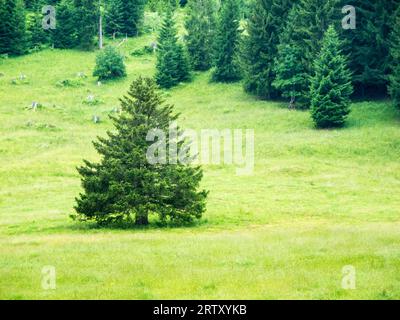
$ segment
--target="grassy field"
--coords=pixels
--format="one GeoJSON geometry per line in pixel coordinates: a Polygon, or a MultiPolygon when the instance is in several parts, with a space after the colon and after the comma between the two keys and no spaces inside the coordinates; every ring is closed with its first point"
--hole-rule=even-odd
{"type": "Polygon", "coordinates": [[[0,299],[107,299],[288,299],[400,299],[400,115],[387,101],[355,103],[346,128],[339,130],[320,131],[313,129],[308,112],[288,111],[284,103],[259,101],[243,92],[240,84],[210,84],[208,73],[196,74],[193,83],[182,85],[164,94],[182,115],[179,125],[199,130],[205,128],[255,129],[255,170],[252,176],[236,176],[233,166],[204,166],[204,187],[210,190],[208,208],[201,223],[191,228],[102,229],[72,221],[68,216],[73,212],[74,198],[80,191],[80,180],[75,168],[82,163],[82,159],[98,159],[90,141],[112,127],[107,115],[118,105],[118,100],[127,90],[131,81],[138,75],[154,75],[154,56],[131,57],[128,53],[154,40],[151,36],[129,41],[123,48],[127,56],[128,78],[99,85],[91,75],[94,65],[95,53],[49,50],[0,62],[0,171],[0,299]],[[57,274],[57,289],[44,291],[41,286],[41,269],[47,265],[55,266],[57,274]],[[356,274],[356,290],[342,289],[342,268],[347,265],[355,266],[356,274]],[[55,85],[58,81],[75,77],[79,71],[89,76],[79,88],[62,88],[55,85]],[[92,93],[102,102],[92,107],[82,103],[92,93]],[[10,83],[22,72],[29,80],[24,84],[10,83]],[[36,111],[27,109],[34,100],[44,106],[36,111]],[[98,125],[92,122],[92,115],[99,115],[102,121],[98,125]]]}

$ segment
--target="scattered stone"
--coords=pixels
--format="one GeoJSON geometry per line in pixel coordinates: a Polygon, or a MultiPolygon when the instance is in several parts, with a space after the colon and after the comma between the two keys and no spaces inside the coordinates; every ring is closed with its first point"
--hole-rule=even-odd
{"type": "Polygon", "coordinates": [[[83,78],[81,79],[87,78],[86,74],[83,72],[78,72],[77,75],[78,78],[83,78]]]}
{"type": "Polygon", "coordinates": [[[158,46],[157,42],[154,41],[150,43],[150,47],[154,50],[152,51],[156,51],[158,47],[158,46]]]}
{"type": "Polygon", "coordinates": [[[31,109],[33,109],[35,112],[37,110],[38,104],[37,102],[32,102],[31,109]]]}
{"type": "Polygon", "coordinates": [[[90,105],[92,106],[97,105],[102,103],[102,101],[96,98],[93,94],[89,94],[85,100],[84,99],[83,104],[90,105]]]}
{"type": "Polygon", "coordinates": [[[100,117],[96,115],[93,115],[92,119],[93,123],[97,124],[100,123],[100,117]]]}
{"type": "Polygon", "coordinates": [[[111,113],[116,113],[121,114],[122,110],[122,109],[118,107],[114,107],[111,111],[111,113]]]}
{"type": "Polygon", "coordinates": [[[32,110],[35,111],[41,108],[43,108],[43,105],[35,101],[33,101],[30,106],[29,105],[26,109],[32,110]]]}
{"type": "Polygon", "coordinates": [[[21,73],[18,77],[11,80],[11,84],[16,85],[20,85],[29,84],[29,80],[28,80],[26,75],[22,74],[21,73]]]}

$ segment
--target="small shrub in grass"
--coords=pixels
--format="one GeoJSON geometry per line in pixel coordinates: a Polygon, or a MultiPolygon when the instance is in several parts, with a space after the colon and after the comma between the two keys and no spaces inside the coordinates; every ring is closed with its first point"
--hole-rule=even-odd
{"type": "Polygon", "coordinates": [[[350,112],[350,97],[353,92],[352,80],[352,76],[347,66],[347,61],[341,50],[342,46],[342,42],[339,37],[333,26],[330,26],[326,32],[323,41],[321,51],[315,62],[315,74],[311,81],[310,95],[311,97],[311,114],[315,123],[318,128],[326,128],[339,127],[343,126],[347,117],[350,112]]]}
{"type": "Polygon", "coordinates": [[[139,49],[134,50],[131,54],[133,56],[140,56],[152,54],[154,53],[154,48],[151,46],[145,46],[139,49]]]}
{"type": "Polygon", "coordinates": [[[96,95],[91,94],[90,93],[82,103],[86,105],[94,106],[103,103],[103,101],[95,96],[96,95]]]}
{"type": "Polygon", "coordinates": [[[127,76],[126,75],[126,70],[124,62],[124,58],[115,47],[109,46],[99,52],[96,58],[96,64],[95,69],[93,73],[94,76],[98,77],[99,80],[108,80],[127,76]]]}
{"type": "Polygon", "coordinates": [[[59,87],[79,87],[84,85],[84,84],[81,79],[77,78],[79,79],[68,79],[62,80],[57,82],[56,86],[59,87]]]}

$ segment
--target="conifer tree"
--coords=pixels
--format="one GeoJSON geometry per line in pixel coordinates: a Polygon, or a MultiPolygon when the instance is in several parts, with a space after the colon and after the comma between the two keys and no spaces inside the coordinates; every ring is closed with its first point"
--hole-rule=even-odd
{"type": "Polygon", "coordinates": [[[239,7],[238,0],[225,0],[223,3],[218,24],[217,34],[215,44],[215,57],[214,61],[215,69],[212,76],[214,81],[229,82],[238,80],[240,77],[240,72],[236,57],[239,37],[239,7]]]}
{"type": "Polygon", "coordinates": [[[28,45],[27,45],[29,49],[37,49],[50,42],[50,32],[43,29],[42,24],[42,14],[35,12],[29,12],[26,16],[26,36],[28,45]]]}
{"type": "Polygon", "coordinates": [[[19,55],[25,53],[27,45],[26,31],[25,14],[24,4],[22,0],[0,0],[0,54],[19,55]]]}
{"type": "Polygon", "coordinates": [[[54,47],[63,49],[70,48],[74,48],[77,44],[77,31],[75,17],[76,17],[74,5],[72,0],[63,0],[56,6],[57,12],[57,25],[55,30],[53,30],[53,41],[54,47]]]}
{"type": "Polygon", "coordinates": [[[173,16],[172,10],[168,9],[165,16],[159,36],[158,43],[157,62],[156,67],[157,71],[155,76],[157,84],[163,88],[169,88],[183,81],[189,80],[190,76],[190,72],[189,63],[184,49],[177,39],[177,32],[173,16]]]}
{"type": "Polygon", "coordinates": [[[123,32],[124,20],[123,9],[124,11],[123,4],[123,0],[109,0],[106,6],[106,16],[105,21],[106,19],[105,30],[106,34],[113,36],[126,36],[123,32]]]}
{"type": "Polygon", "coordinates": [[[309,81],[303,55],[302,48],[294,41],[292,41],[291,36],[293,31],[294,21],[297,17],[295,7],[293,7],[288,16],[288,21],[280,37],[280,43],[278,46],[278,53],[275,61],[273,70],[276,76],[276,77],[272,84],[275,88],[281,92],[282,97],[286,98],[290,98],[290,103],[289,108],[294,108],[298,107],[303,108],[306,102],[303,97],[308,96],[309,90],[309,81]]]}
{"type": "MultiPolygon", "coordinates": [[[[148,141],[148,135],[156,129],[165,132],[164,148],[177,141],[168,135],[170,123],[177,120],[177,116],[173,114],[173,107],[164,103],[153,80],[146,78],[139,78],[133,82],[127,95],[121,99],[122,113],[119,117],[111,117],[117,132],[108,132],[108,137],[98,139],[94,144],[95,148],[102,157],[99,163],[84,161],[85,165],[77,169],[82,177],[82,184],[84,191],[79,197],[75,209],[78,215],[74,217],[83,220],[93,220],[101,224],[105,224],[134,221],[136,225],[148,225],[150,214],[157,215],[162,222],[187,223],[200,218],[205,209],[206,191],[198,191],[200,182],[202,178],[202,169],[180,161],[171,161],[171,154],[165,150],[159,152],[166,154],[160,157],[166,161],[152,161],[149,152],[154,142],[148,141]]],[[[156,144],[162,141],[160,136],[156,144]]],[[[179,141],[178,148],[183,145],[179,141]]]]}
{"type": "Polygon", "coordinates": [[[389,79],[390,80],[389,85],[389,92],[396,106],[400,109],[400,9],[398,9],[395,18],[393,22],[393,30],[391,36],[391,45],[390,49],[391,59],[391,73],[389,79]]]}
{"type": "Polygon", "coordinates": [[[338,5],[338,0],[300,0],[294,4],[288,16],[287,22],[280,35],[277,58],[274,69],[277,74],[274,86],[281,91],[282,97],[288,97],[287,89],[290,89],[290,84],[295,85],[291,90],[294,95],[289,98],[296,98],[296,105],[301,109],[310,108],[310,98],[309,94],[310,80],[314,73],[314,61],[319,51],[324,34],[330,24],[335,25],[338,29],[341,21],[339,15],[341,11],[338,5]],[[296,67],[290,70],[283,64],[286,62],[292,63],[296,67]]]}
{"type": "MultiPolygon", "coordinates": [[[[353,73],[353,81],[357,94],[362,97],[367,96],[372,96],[385,94],[390,66],[390,44],[388,40],[392,27],[392,17],[396,10],[400,5],[400,0],[385,0],[384,2],[373,0],[354,0],[350,3],[356,8],[356,29],[352,30],[342,30],[342,34],[348,43],[346,47],[345,53],[349,55],[350,67],[353,73]]],[[[342,5],[349,4],[346,0],[342,0],[342,5]]]]}
{"type": "Polygon", "coordinates": [[[246,32],[248,35],[244,37],[241,47],[242,65],[244,80],[244,87],[247,92],[252,93],[264,99],[275,98],[278,94],[277,90],[271,85],[275,77],[273,70],[274,61],[277,54],[277,48],[279,40],[279,35],[286,20],[287,13],[290,9],[292,5],[292,1],[288,0],[254,0],[251,6],[251,11],[246,32]]]}
{"type": "Polygon", "coordinates": [[[215,0],[193,0],[188,3],[187,14],[185,21],[185,26],[187,33],[185,37],[188,52],[192,68],[195,70],[202,71],[208,70],[212,66],[213,47],[215,35],[216,23],[216,4],[215,0]]]}
{"type": "Polygon", "coordinates": [[[124,36],[137,36],[139,33],[144,13],[145,0],[108,0],[106,19],[106,27],[105,29],[107,34],[112,35],[115,33],[124,36]]]}
{"type": "Polygon", "coordinates": [[[318,128],[324,128],[339,127],[344,125],[346,118],[350,112],[350,97],[353,92],[353,87],[351,82],[352,76],[347,65],[348,63],[346,58],[342,53],[343,44],[333,26],[329,26],[322,43],[322,48],[315,62],[315,74],[311,80],[310,97],[311,95],[311,114],[315,123],[318,128]]]}
{"type": "Polygon", "coordinates": [[[74,17],[76,25],[77,37],[77,45],[80,49],[85,50],[92,50],[94,47],[94,38],[97,34],[97,28],[99,12],[98,0],[74,0],[75,6],[75,15],[74,17]]]}

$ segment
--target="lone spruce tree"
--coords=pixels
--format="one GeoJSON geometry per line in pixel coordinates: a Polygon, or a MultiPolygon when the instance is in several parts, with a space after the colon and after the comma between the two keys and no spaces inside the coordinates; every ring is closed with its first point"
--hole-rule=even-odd
{"type": "Polygon", "coordinates": [[[352,76],[347,66],[348,62],[342,52],[342,43],[338,35],[333,26],[330,26],[325,34],[322,44],[322,48],[320,53],[315,62],[315,75],[311,80],[311,87],[310,91],[311,101],[311,114],[315,123],[318,128],[323,128],[340,127],[344,125],[346,118],[350,112],[350,97],[353,92],[352,80],[352,76]]]}
{"type": "Polygon", "coordinates": [[[177,32],[171,9],[167,9],[166,15],[163,22],[158,41],[158,48],[156,68],[157,69],[155,78],[158,85],[163,88],[170,88],[178,84],[178,83],[186,81],[190,79],[190,69],[188,59],[182,44],[178,43],[177,36],[177,32]]]}
{"type": "Polygon", "coordinates": [[[389,77],[390,82],[389,87],[389,92],[396,106],[400,109],[400,9],[398,9],[395,18],[393,31],[391,37],[391,47],[390,51],[392,60],[391,65],[391,74],[389,77]]]}
{"type": "Polygon", "coordinates": [[[214,63],[215,67],[212,77],[213,81],[226,82],[230,82],[238,80],[240,77],[240,70],[236,58],[239,35],[239,7],[238,0],[224,0],[218,25],[217,35],[214,48],[215,52],[215,59],[214,63]]]}
{"type": "Polygon", "coordinates": [[[206,191],[198,191],[199,185],[202,178],[202,168],[190,166],[189,161],[176,161],[177,157],[172,155],[166,149],[171,143],[175,143],[179,152],[179,160],[188,149],[182,149],[183,141],[179,142],[168,134],[171,122],[177,121],[177,116],[173,114],[173,107],[169,105],[164,105],[161,97],[157,90],[154,80],[147,78],[139,78],[133,82],[127,95],[121,100],[122,114],[118,117],[112,117],[116,132],[108,132],[108,137],[98,139],[94,144],[95,148],[102,157],[100,163],[84,161],[85,165],[77,169],[81,175],[84,193],[80,194],[75,208],[78,220],[93,220],[101,224],[120,223],[134,221],[136,225],[148,225],[150,214],[157,215],[162,222],[183,223],[188,223],[200,218],[205,209],[206,191]],[[150,141],[149,137],[155,130],[165,133],[164,141],[160,136],[156,143],[150,141]],[[157,152],[151,153],[151,149],[157,143],[157,152]],[[149,156],[154,155],[160,157],[160,162],[149,156]]]}

